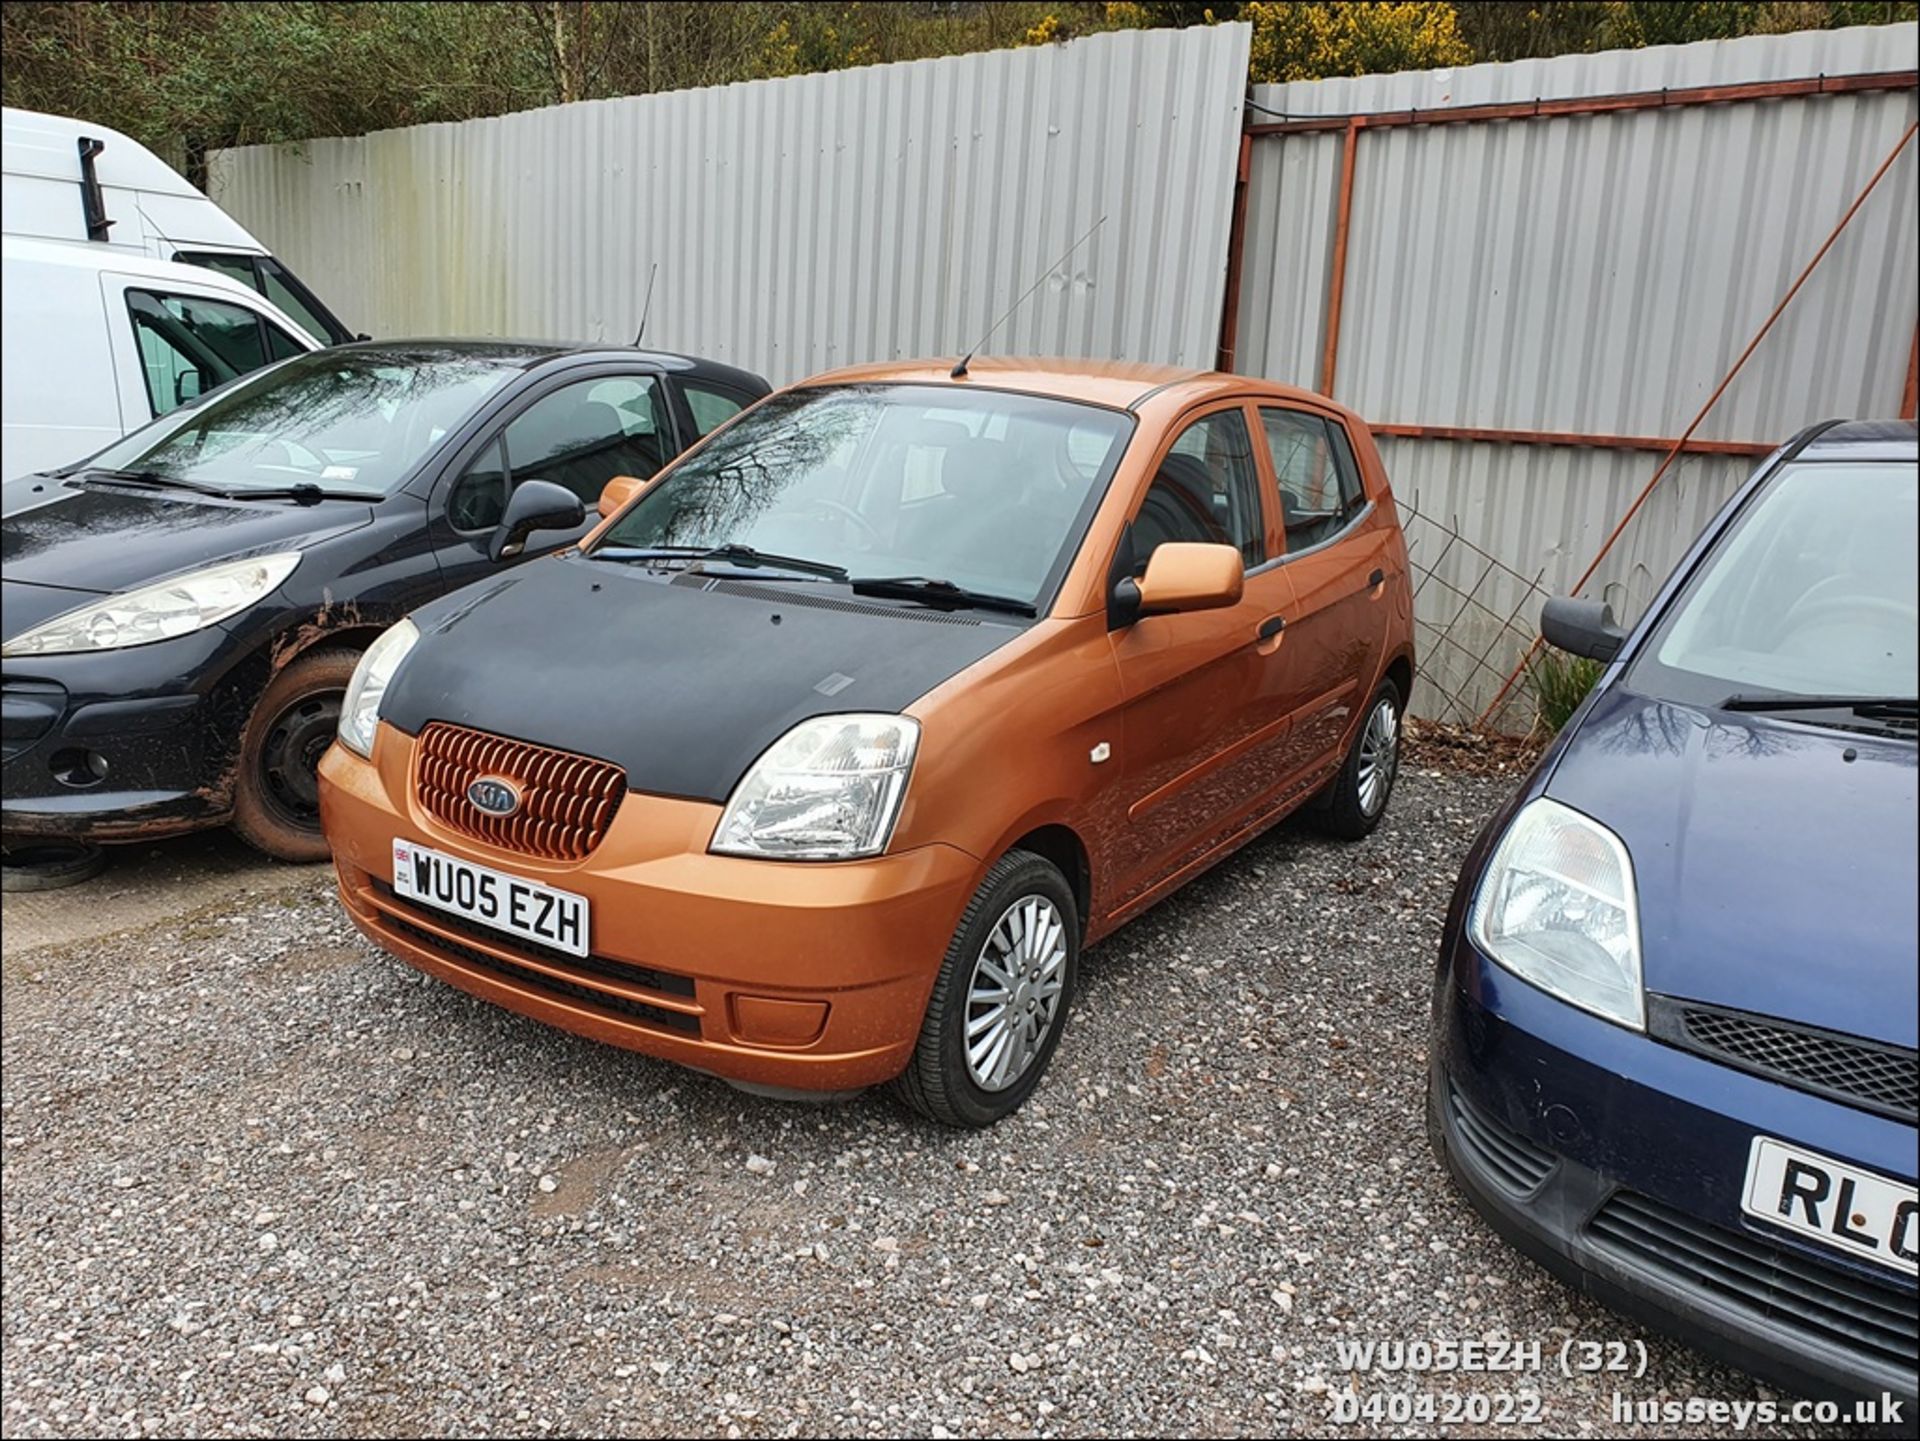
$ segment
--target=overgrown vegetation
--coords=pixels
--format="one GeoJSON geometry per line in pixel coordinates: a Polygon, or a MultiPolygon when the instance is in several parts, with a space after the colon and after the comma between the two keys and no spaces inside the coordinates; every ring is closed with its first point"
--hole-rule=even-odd
{"type": "Polygon", "coordinates": [[[1529,684],[1535,700],[1538,727],[1550,736],[1559,732],[1584,700],[1604,670],[1602,663],[1583,657],[1573,656],[1549,647],[1542,647],[1528,665],[1529,684]]]}
{"type": "Polygon", "coordinates": [[[393,0],[226,3],[222,0],[23,0],[0,7],[7,104],[90,118],[125,131],[191,168],[208,147],[352,134],[422,122],[460,120],[567,101],[647,93],[1027,44],[1049,44],[1104,30],[1246,21],[1253,25],[1252,78],[1259,81],[1356,74],[1782,30],[1911,20],[1917,3],[1867,3],[1616,0],[1522,3],[1271,3],[1046,3],[617,3],[613,0],[509,0],[485,4],[393,0]]]}

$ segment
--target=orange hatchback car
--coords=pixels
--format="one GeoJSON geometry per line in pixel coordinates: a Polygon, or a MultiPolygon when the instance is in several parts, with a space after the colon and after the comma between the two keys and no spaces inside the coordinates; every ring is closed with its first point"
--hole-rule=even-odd
{"type": "MultiPolygon", "coordinates": [[[[359,663],[322,776],[321,805],[346,908],[362,931],[400,958],[473,994],[558,1026],[778,1094],[845,1092],[889,1080],[922,1113],[958,1127],[992,1124],[1032,1093],[1060,1040],[1082,950],[1295,809],[1309,806],[1335,835],[1364,836],[1387,806],[1414,663],[1407,553],[1375,442],[1355,415],[1316,396],[1237,376],[1115,365],[978,360],[962,375],[928,362],[838,371],[765,398],[644,485],[616,479],[582,545],[451,594],[386,632],[359,663]]],[[[570,523],[542,502],[513,507],[521,530],[570,523]]]]}

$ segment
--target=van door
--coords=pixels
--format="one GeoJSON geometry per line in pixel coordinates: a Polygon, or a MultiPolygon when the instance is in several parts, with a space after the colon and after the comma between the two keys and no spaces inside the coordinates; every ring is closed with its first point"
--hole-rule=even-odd
{"type": "Polygon", "coordinates": [[[312,341],[296,337],[282,321],[231,296],[176,281],[157,282],[133,275],[101,272],[100,283],[121,411],[129,430],[169,412],[217,386],[268,364],[318,348],[312,341]]]}

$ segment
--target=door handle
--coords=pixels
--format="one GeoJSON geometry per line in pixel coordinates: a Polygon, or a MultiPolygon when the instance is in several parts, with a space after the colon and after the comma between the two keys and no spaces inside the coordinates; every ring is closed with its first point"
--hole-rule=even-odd
{"type": "Polygon", "coordinates": [[[1385,578],[1384,570],[1376,567],[1371,573],[1368,579],[1368,588],[1373,589],[1383,585],[1385,578]]]}
{"type": "Polygon", "coordinates": [[[1263,642],[1268,641],[1279,635],[1284,629],[1286,624],[1285,617],[1278,615],[1267,617],[1260,625],[1257,634],[1259,640],[1263,642]]]}

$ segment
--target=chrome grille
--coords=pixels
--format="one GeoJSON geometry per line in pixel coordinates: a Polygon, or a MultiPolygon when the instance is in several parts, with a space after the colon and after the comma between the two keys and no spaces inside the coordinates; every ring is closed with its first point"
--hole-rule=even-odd
{"type": "Polygon", "coordinates": [[[624,771],[611,763],[436,721],[421,730],[414,762],[416,793],[423,807],[440,822],[459,832],[504,849],[553,860],[578,860],[587,856],[602,839],[626,791],[624,771]],[[485,775],[510,778],[520,788],[520,805],[511,815],[497,816],[478,810],[466,796],[469,785],[485,775]]]}

